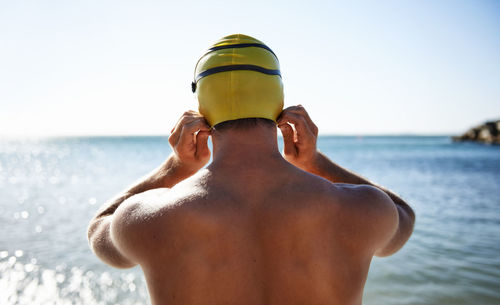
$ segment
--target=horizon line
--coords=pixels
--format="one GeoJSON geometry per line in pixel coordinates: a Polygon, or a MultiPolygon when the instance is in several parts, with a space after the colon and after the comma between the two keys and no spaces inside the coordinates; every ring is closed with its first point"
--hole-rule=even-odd
{"type": "MultiPolygon", "coordinates": [[[[95,134],[55,135],[6,135],[0,134],[0,140],[5,140],[42,139],[85,138],[120,138],[163,137],[168,138],[170,134],[164,135],[166,134],[95,134]]],[[[370,133],[341,133],[337,134],[333,133],[320,133],[317,137],[452,137],[458,134],[444,133],[370,133]]],[[[278,134],[278,138],[282,138],[282,134],[278,134]]]]}

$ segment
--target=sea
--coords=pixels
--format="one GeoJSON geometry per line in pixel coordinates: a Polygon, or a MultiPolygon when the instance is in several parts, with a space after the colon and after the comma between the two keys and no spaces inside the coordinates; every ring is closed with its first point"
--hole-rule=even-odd
{"type": "MultiPolygon", "coordinates": [[[[0,304],[150,304],[147,288],[140,268],[120,270],[111,268],[98,260],[89,249],[86,234],[87,225],[101,204],[156,167],[171,153],[167,137],[68,137],[62,138],[0,139],[0,304]]],[[[423,304],[427,305],[460,304],[500,305],[500,146],[471,143],[453,143],[449,136],[368,136],[364,137],[322,136],[318,140],[318,148],[335,162],[396,192],[412,206],[416,213],[416,223],[414,233],[403,249],[390,257],[373,259],[365,288],[363,305],[384,305],[423,304]]]]}

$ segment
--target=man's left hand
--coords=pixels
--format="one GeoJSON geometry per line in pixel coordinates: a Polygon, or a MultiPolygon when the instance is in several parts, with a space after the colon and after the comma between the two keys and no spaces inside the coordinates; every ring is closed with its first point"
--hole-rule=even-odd
{"type": "Polygon", "coordinates": [[[208,138],[210,134],[210,128],[205,119],[200,113],[191,110],[184,113],[178,121],[176,125],[172,130],[169,138],[169,142],[172,147],[179,166],[189,171],[195,172],[202,168],[210,160],[210,151],[208,147],[208,138]]]}

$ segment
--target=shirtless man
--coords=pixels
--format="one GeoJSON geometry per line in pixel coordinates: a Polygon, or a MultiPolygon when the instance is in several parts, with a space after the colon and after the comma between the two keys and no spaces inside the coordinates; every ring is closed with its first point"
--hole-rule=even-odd
{"type": "Polygon", "coordinates": [[[411,208],[397,195],[335,164],[316,149],[318,129],[301,105],[284,109],[277,121],[284,140],[284,155],[278,151],[276,123],[263,118],[228,121],[211,128],[199,112],[187,111],[178,121],[169,139],[174,152],[156,170],[104,205],[91,221],[88,232],[90,245],[96,255],[107,264],[121,269],[141,265],[153,304],[205,305],[236,304],[242,305],[361,304],[363,289],[372,257],[390,255],[400,249],[411,235],[415,217],[411,208]],[[205,168],[211,154],[207,142],[209,135],[213,143],[213,162],[205,168]]]}

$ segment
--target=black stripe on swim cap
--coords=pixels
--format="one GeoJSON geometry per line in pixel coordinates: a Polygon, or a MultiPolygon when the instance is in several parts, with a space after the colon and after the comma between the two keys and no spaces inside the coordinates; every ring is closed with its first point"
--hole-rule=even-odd
{"type": "Polygon", "coordinates": [[[239,70],[247,70],[259,72],[270,75],[277,75],[281,77],[281,75],[280,70],[267,69],[256,65],[238,64],[240,65],[233,65],[221,66],[208,69],[198,74],[195,80],[197,82],[202,78],[212,74],[223,72],[239,70]]]}
{"type": "Polygon", "coordinates": [[[193,94],[196,90],[197,82],[202,78],[216,73],[232,71],[243,70],[247,70],[254,71],[262,73],[269,75],[276,75],[281,77],[280,70],[267,69],[259,66],[253,65],[248,65],[243,64],[239,65],[233,65],[221,66],[208,69],[200,73],[196,76],[195,81],[191,84],[193,94]]]}
{"type": "Polygon", "coordinates": [[[272,53],[276,58],[277,59],[278,59],[275,53],[267,46],[263,44],[255,43],[243,43],[241,44],[234,44],[218,46],[213,47],[209,49],[209,52],[207,52],[207,54],[211,52],[214,51],[223,49],[236,48],[255,47],[257,47],[265,49],[272,53]]]}

